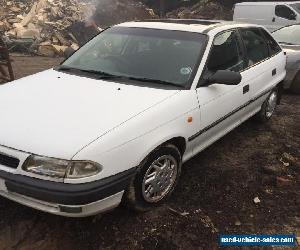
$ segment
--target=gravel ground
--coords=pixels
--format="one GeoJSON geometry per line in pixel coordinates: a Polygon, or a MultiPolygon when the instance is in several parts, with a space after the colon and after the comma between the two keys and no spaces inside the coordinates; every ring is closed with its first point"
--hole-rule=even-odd
{"type": "MultiPolygon", "coordinates": [[[[142,214],[133,213],[121,207],[109,213],[89,218],[79,219],[64,218],[47,214],[33,210],[1,198],[0,203],[0,249],[73,249],[209,249],[218,249],[218,237],[220,233],[295,233],[300,236],[300,109],[300,96],[285,94],[274,118],[267,124],[259,124],[251,119],[185,164],[179,185],[175,193],[167,204],[153,211],[142,214]],[[256,196],[260,202],[254,203],[256,196]]],[[[18,78],[30,74],[40,71],[58,63],[62,59],[55,59],[39,57],[26,57],[18,55],[13,55],[15,72],[18,78]]]]}

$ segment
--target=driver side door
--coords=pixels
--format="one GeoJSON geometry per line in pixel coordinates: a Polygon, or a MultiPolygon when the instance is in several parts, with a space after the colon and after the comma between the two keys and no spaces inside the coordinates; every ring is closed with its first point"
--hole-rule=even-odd
{"type": "Polygon", "coordinates": [[[214,40],[212,46],[204,72],[200,80],[200,85],[197,89],[197,95],[200,108],[200,123],[199,132],[189,139],[194,145],[194,154],[198,153],[241,123],[242,118],[246,116],[247,111],[243,107],[249,100],[249,86],[247,73],[244,74],[243,71],[246,67],[246,62],[244,48],[237,30],[228,30],[217,35],[214,40]],[[205,85],[205,79],[206,79],[219,70],[230,70],[236,72],[241,72],[242,76],[242,80],[240,84],[236,85],[224,85],[216,83],[208,86],[205,85]]]}

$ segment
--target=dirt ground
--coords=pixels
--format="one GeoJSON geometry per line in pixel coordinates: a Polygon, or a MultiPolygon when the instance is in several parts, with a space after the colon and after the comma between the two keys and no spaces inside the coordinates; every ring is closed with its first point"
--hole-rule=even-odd
{"type": "MultiPolygon", "coordinates": [[[[266,234],[279,233],[295,233],[300,237],[300,100],[300,96],[285,94],[273,120],[267,124],[258,124],[252,119],[247,122],[201,153],[184,165],[181,181],[175,193],[168,203],[156,210],[142,214],[137,214],[129,211],[122,207],[104,215],[81,219],[64,218],[47,214],[33,210],[1,198],[0,203],[0,249],[65,249],[69,250],[84,249],[201,249],[213,250],[219,248],[218,237],[220,233],[262,233],[266,234]],[[259,198],[259,203],[254,202],[255,197],[259,198]]],[[[42,70],[58,63],[60,59],[33,57],[13,56],[16,75],[20,77],[42,70]]]]}

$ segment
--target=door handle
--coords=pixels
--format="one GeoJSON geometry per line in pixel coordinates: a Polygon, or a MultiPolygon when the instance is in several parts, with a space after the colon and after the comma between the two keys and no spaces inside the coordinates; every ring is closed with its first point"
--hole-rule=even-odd
{"type": "Polygon", "coordinates": [[[275,16],[274,18],[273,16],[272,22],[275,22],[276,20],[275,16]]]}
{"type": "Polygon", "coordinates": [[[245,94],[249,92],[250,88],[250,86],[249,85],[245,85],[243,88],[243,94],[245,94]]]}
{"type": "Polygon", "coordinates": [[[273,69],[272,72],[272,76],[275,76],[277,74],[277,70],[275,69],[273,69]]]}

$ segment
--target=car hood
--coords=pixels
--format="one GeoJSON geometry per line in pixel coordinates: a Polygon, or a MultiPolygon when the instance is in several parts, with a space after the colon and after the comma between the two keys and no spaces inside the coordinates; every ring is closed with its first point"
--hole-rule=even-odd
{"type": "Polygon", "coordinates": [[[53,70],[49,70],[38,74],[18,80],[14,82],[0,86],[0,145],[40,155],[65,159],[71,159],[78,151],[91,142],[155,105],[176,94],[179,90],[172,90],[152,88],[103,81],[67,74],[53,70]]]}

